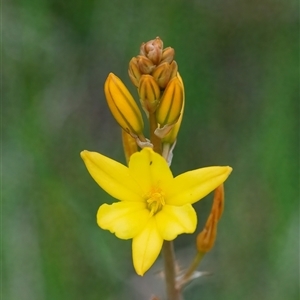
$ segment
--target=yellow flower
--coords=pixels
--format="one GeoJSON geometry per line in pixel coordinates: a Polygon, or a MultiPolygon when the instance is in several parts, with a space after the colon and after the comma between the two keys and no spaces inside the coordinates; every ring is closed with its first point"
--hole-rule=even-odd
{"type": "Polygon", "coordinates": [[[196,230],[197,220],[196,213],[191,204],[195,203],[212,191],[226,180],[232,169],[228,167],[208,167],[190,171],[174,177],[164,158],[149,148],[145,148],[141,151],[135,153],[130,157],[129,168],[111,159],[96,152],[82,151],[81,155],[89,172],[96,182],[109,194],[120,201],[111,205],[105,204],[101,205],[97,214],[97,223],[103,229],[109,230],[121,239],[132,239],[132,249],[133,263],[137,274],[142,275],[152,266],[159,254],[164,240],[173,240],[181,233],[192,233],[196,230]]]}

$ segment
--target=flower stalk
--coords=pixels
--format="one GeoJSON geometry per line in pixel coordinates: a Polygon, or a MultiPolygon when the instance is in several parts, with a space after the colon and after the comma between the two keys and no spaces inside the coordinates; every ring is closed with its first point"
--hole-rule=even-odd
{"type": "Polygon", "coordinates": [[[172,241],[164,241],[162,252],[164,260],[164,272],[166,284],[167,300],[182,300],[181,290],[177,286],[176,282],[176,278],[175,257],[174,249],[172,241]]]}
{"type": "MultiPolygon", "coordinates": [[[[178,72],[178,65],[174,59],[175,51],[172,47],[163,48],[163,41],[158,37],[141,45],[139,54],[130,60],[128,70],[129,77],[136,88],[140,100],[138,104],[120,78],[110,72],[104,86],[104,90],[108,106],[114,118],[122,129],[122,141],[127,167],[99,153],[85,150],[80,153],[89,173],[99,186],[114,198],[116,202],[109,204],[102,204],[99,208],[97,214],[97,224],[103,229],[115,234],[118,238],[126,240],[132,239],[132,257],[134,269],[138,275],[143,276],[151,267],[161,252],[164,260],[164,276],[166,284],[167,300],[182,300],[182,291],[185,284],[190,281],[203,256],[212,249],[216,238],[217,224],[222,214],[224,206],[224,189],[223,184],[233,170],[229,166],[206,167],[189,171],[174,177],[170,167],[177,138],[183,116],[185,101],[183,81],[178,72]],[[198,252],[190,266],[180,280],[176,270],[173,240],[180,234],[194,232],[197,224],[197,214],[192,205],[215,190],[214,203],[209,217],[203,230],[197,235],[196,247],[198,252]],[[143,112],[144,110],[149,127],[149,139],[145,138],[143,112]]],[[[155,295],[153,299],[158,299],[155,295]]]]}
{"type": "Polygon", "coordinates": [[[206,253],[200,252],[198,252],[194,258],[191,264],[183,276],[177,284],[177,288],[178,290],[182,290],[186,283],[188,283],[192,277],[194,273],[197,269],[205,254],[206,253]]]}

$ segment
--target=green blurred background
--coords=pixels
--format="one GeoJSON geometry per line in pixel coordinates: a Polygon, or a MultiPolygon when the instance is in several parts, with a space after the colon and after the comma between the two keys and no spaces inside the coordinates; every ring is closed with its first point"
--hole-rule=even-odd
{"type": "MultiPolygon", "coordinates": [[[[264,299],[268,300],[299,299],[299,192],[298,188],[299,148],[299,11],[297,1],[251,0],[210,0],[138,1],[93,0],[79,1],[39,0],[17,1],[2,2],[3,32],[2,50],[3,56],[3,116],[2,156],[3,168],[2,205],[2,237],[3,265],[2,300],[105,299],[149,299],[152,293],[160,294],[164,286],[156,274],[162,266],[160,261],[141,279],[134,272],[131,260],[131,242],[119,240],[113,235],[98,228],[95,219],[97,209],[103,202],[112,203],[113,199],[102,191],[91,178],[79,156],[80,151],[84,149],[97,151],[125,163],[121,147],[120,132],[107,107],[103,91],[103,84],[109,72],[114,72],[129,86],[133,94],[138,96],[127,75],[128,61],[137,54],[141,43],[160,36],[166,45],[175,48],[176,57],[186,90],[186,110],[173,160],[172,169],[174,174],[207,165],[231,165],[234,171],[226,183],[226,203],[225,212],[219,226],[217,243],[201,264],[199,270],[210,272],[211,276],[201,277],[186,289],[185,300],[204,299],[264,299]]],[[[184,268],[194,253],[195,234],[180,236],[175,244],[180,265],[184,268]]],[[[206,220],[212,201],[211,195],[195,205],[199,215],[198,233],[206,220]]]]}

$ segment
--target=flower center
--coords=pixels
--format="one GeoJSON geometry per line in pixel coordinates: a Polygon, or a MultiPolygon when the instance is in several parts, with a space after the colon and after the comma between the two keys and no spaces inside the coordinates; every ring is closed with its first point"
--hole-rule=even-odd
{"type": "Polygon", "coordinates": [[[159,212],[165,204],[164,196],[163,192],[159,189],[153,189],[147,196],[147,200],[148,208],[150,211],[150,215],[152,216],[159,212]]]}

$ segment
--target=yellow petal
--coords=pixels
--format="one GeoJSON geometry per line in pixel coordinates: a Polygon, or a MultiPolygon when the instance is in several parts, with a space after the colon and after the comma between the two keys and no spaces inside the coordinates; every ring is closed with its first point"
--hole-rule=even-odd
{"type": "Polygon", "coordinates": [[[129,239],[135,237],[146,225],[150,216],[150,212],[146,207],[146,203],[140,202],[118,202],[111,205],[105,204],[101,205],[98,211],[97,216],[97,222],[99,226],[103,229],[110,230],[111,233],[115,233],[116,236],[121,239],[129,239]]]}
{"type": "Polygon", "coordinates": [[[90,152],[85,150],[81,152],[81,156],[84,161],[87,168],[90,174],[97,183],[108,193],[113,197],[120,200],[133,201],[143,201],[142,195],[143,195],[139,187],[135,181],[131,177],[129,173],[129,169],[125,166],[105,156],[95,152],[90,152]]]}
{"type": "Polygon", "coordinates": [[[161,235],[164,240],[170,241],[175,239],[179,234],[186,233],[192,233],[195,231],[197,223],[197,217],[196,213],[194,209],[191,204],[187,204],[182,206],[177,206],[165,205],[161,211],[155,215],[157,226],[161,235]]]}
{"type": "Polygon", "coordinates": [[[163,240],[159,232],[154,218],[151,218],[146,226],[141,233],[137,236],[133,238],[132,247],[133,264],[137,274],[142,276],[153,264],[157,258],[162,248],[163,240]]]}
{"type": "Polygon", "coordinates": [[[224,182],[232,171],[232,167],[207,167],[184,173],[174,178],[172,185],[169,186],[168,190],[168,194],[166,199],[166,203],[172,205],[183,205],[188,203],[192,204],[196,202],[204,197],[224,182]]]}
{"type": "Polygon", "coordinates": [[[129,171],[131,175],[136,181],[144,192],[144,193],[148,193],[152,187],[156,187],[160,188],[164,191],[164,187],[169,184],[170,181],[173,180],[173,176],[167,163],[163,157],[156,153],[150,148],[146,147],[140,152],[134,153],[131,157],[129,163],[129,171]]]}

